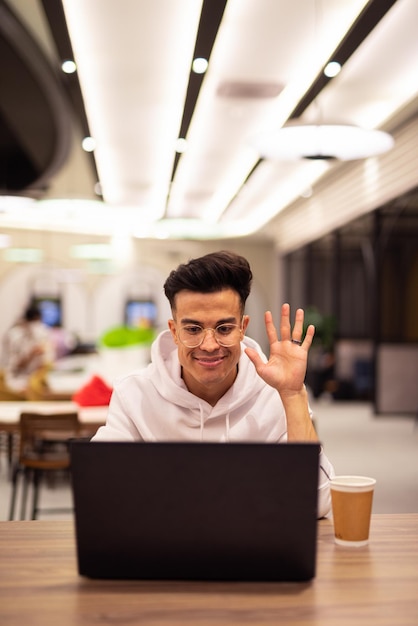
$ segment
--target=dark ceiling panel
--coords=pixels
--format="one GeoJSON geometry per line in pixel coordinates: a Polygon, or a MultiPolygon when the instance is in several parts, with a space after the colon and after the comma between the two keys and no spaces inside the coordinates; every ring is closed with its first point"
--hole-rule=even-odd
{"type": "Polygon", "coordinates": [[[64,164],[69,154],[71,143],[71,128],[70,117],[65,95],[54,70],[31,35],[4,1],[0,0],[0,81],[1,87],[0,110],[1,114],[0,147],[1,160],[0,173],[0,187],[3,192],[31,191],[35,194],[43,191],[51,178],[64,164]]]}
{"type": "MultiPolygon", "coordinates": [[[[227,2],[227,0],[205,0],[202,7],[195,47],[193,55],[193,59],[198,58],[204,58],[209,61],[212,50],[227,2]]],[[[204,77],[204,74],[196,74],[191,70],[189,80],[181,125],[179,132],[179,137],[186,138],[188,130],[194,111],[204,77]]],[[[171,179],[173,180],[181,155],[176,152],[171,179]]]]}

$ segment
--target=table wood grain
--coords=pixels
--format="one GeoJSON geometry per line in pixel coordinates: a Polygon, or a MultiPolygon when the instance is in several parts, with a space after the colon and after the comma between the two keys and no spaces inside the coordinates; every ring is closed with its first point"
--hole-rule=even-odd
{"type": "Polygon", "coordinates": [[[101,425],[105,424],[108,410],[108,406],[94,406],[82,407],[73,402],[63,401],[0,401],[0,430],[11,434],[19,432],[19,422],[21,412],[36,412],[48,414],[54,413],[77,412],[80,423],[85,431],[93,435],[101,425]]]}
{"type": "Polygon", "coordinates": [[[33,626],[51,624],[62,626],[100,624],[159,626],[272,625],[283,624],[293,626],[317,625],[324,626],[394,626],[418,624],[418,514],[399,515],[373,515],[369,546],[358,548],[347,548],[334,544],[332,522],[324,519],[319,522],[317,572],[315,579],[308,583],[273,583],[150,581],[96,581],[80,577],[77,571],[73,523],[60,521],[0,522],[0,622],[2,626],[29,624],[33,626]]]}

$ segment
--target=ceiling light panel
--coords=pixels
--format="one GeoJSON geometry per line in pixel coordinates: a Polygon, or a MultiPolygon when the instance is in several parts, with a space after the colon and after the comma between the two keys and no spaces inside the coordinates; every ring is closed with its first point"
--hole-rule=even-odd
{"type": "Polygon", "coordinates": [[[320,161],[304,161],[280,163],[280,177],[277,176],[277,164],[271,161],[266,161],[263,166],[257,169],[251,178],[251,184],[246,185],[243,192],[236,197],[222,217],[221,225],[235,221],[241,222],[248,232],[256,232],[274,217],[282,212],[287,206],[298,198],[322,176],[330,167],[329,161],[320,161]],[[256,205],[257,210],[253,210],[256,205]]]}
{"type": "Polygon", "coordinates": [[[80,233],[113,236],[117,234],[130,234],[151,221],[135,207],[124,205],[116,208],[111,205],[97,200],[75,199],[47,199],[28,203],[17,197],[17,202],[10,205],[2,210],[0,202],[0,224],[2,228],[18,228],[48,231],[80,233]]]}
{"type": "Polygon", "coordinates": [[[156,220],[164,211],[175,151],[175,143],[178,136],[202,2],[198,0],[125,0],[122,4],[113,0],[64,0],[64,6],[91,133],[96,141],[95,155],[105,200],[111,203],[147,206],[156,220]]]}
{"type": "Polygon", "coordinates": [[[176,171],[175,184],[176,194],[170,196],[167,214],[171,217],[179,217],[190,193],[195,196],[198,189],[205,190],[201,202],[195,201],[192,208],[195,217],[220,216],[239,189],[260,156],[249,148],[249,138],[258,132],[275,126],[279,128],[284,122],[365,4],[366,0],[323,1],[323,20],[319,25],[314,12],[314,2],[307,0],[278,2],[274,0],[229,0],[214,47],[188,134],[188,150],[181,158],[176,171]],[[226,84],[248,85],[247,97],[225,97],[226,84]],[[273,85],[279,94],[271,97],[257,97],[257,84],[266,96],[265,85],[273,85]],[[231,178],[236,181],[235,189],[231,185],[231,178]],[[219,203],[221,197],[224,204],[219,203]]]}

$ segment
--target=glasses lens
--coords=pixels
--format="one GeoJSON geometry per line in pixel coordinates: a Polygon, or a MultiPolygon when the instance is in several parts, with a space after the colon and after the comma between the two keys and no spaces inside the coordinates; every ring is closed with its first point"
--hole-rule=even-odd
{"type": "Polygon", "coordinates": [[[189,325],[191,326],[184,326],[179,329],[178,333],[180,341],[187,347],[198,347],[203,340],[204,334],[203,329],[199,326],[189,325]]]}
{"type": "Polygon", "coordinates": [[[233,345],[239,341],[241,330],[240,326],[233,324],[223,324],[213,329],[204,329],[199,326],[193,325],[184,326],[179,329],[178,333],[180,341],[187,347],[197,347],[202,343],[207,332],[209,331],[214,333],[216,342],[224,347],[233,345]]]}
{"type": "Polygon", "coordinates": [[[218,326],[215,330],[215,336],[216,340],[220,345],[227,346],[233,345],[239,341],[240,337],[241,330],[239,326],[234,324],[223,324],[218,326]]]}

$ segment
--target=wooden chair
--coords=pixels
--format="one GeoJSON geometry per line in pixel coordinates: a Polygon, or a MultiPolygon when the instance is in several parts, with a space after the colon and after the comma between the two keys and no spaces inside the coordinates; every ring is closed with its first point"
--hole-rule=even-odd
{"type": "MultiPolygon", "coordinates": [[[[19,401],[19,402],[28,400],[24,392],[19,393],[12,390],[7,387],[5,380],[5,375],[4,370],[0,370],[0,402],[5,401],[19,401]]],[[[9,469],[11,468],[13,452],[15,445],[15,440],[16,438],[14,432],[7,432],[3,433],[0,433],[0,436],[5,438],[6,446],[6,450],[8,461],[9,469]]]]}
{"type": "MultiPolygon", "coordinates": [[[[46,414],[27,412],[22,412],[20,416],[20,429],[19,458],[12,471],[12,489],[10,505],[9,520],[13,520],[18,490],[19,476],[23,476],[23,481],[21,501],[21,514],[20,519],[25,519],[29,485],[33,486],[31,519],[36,519],[39,511],[38,503],[40,483],[43,475],[68,471],[70,467],[70,458],[68,446],[69,440],[78,436],[79,428],[78,412],[46,414]]],[[[59,509],[41,509],[50,512],[58,512],[59,509]]]]}

